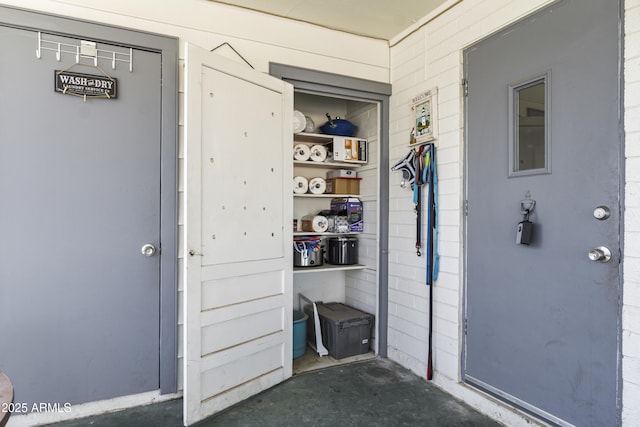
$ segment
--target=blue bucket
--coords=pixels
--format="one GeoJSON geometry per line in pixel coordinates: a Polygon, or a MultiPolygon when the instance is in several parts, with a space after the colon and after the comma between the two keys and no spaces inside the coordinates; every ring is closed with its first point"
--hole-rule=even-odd
{"type": "Polygon", "coordinates": [[[293,359],[295,359],[303,356],[305,352],[306,346],[306,322],[308,318],[307,314],[297,310],[293,310],[293,359]]]}

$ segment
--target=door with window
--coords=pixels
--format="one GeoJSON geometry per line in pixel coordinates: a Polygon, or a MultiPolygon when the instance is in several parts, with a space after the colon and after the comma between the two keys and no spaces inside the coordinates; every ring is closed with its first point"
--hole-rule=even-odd
{"type": "Polygon", "coordinates": [[[561,425],[616,425],[617,416],[619,341],[621,174],[619,24],[619,2],[564,0],[555,4],[464,51],[468,95],[466,99],[466,190],[467,206],[465,250],[466,257],[465,322],[463,380],[546,420],[561,425]]]}

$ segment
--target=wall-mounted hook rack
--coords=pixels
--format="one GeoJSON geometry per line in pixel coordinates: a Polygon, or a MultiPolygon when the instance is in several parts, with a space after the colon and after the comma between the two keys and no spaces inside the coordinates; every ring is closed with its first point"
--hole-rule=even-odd
{"type": "Polygon", "coordinates": [[[51,51],[55,52],[56,60],[61,61],[64,54],[69,54],[75,56],[75,62],[79,64],[82,59],[87,59],[93,62],[94,67],[98,65],[98,59],[110,60],[111,64],[111,68],[115,70],[118,62],[129,64],[129,72],[133,72],[133,49],[129,48],[127,52],[120,52],[113,50],[98,49],[95,42],[84,40],[79,40],[79,44],[76,45],[49,40],[46,40],[42,33],[38,32],[38,39],[36,53],[36,58],[41,59],[43,51],[51,51]]]}

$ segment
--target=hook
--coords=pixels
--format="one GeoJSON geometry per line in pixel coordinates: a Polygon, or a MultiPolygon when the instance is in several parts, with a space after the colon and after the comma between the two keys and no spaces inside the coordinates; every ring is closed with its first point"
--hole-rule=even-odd
{"type": "Polygon", "coordinates": [[[536,201],[531,198],[531,195],[529,190],[527,190],[525,197],[525,199],[520,202],[522,213],[527,215],[534,210],[535,205],[536,201]]]}
{"type": "Polygon", "coordinates": [[[41,41],[42,43],[41,36],[41,32],[38,32],[38,47],[36,50],[36,55],[37,59],[41,59],[41,41]]]}
{"type": "Polygon", "coordinates": [[[534,210],[536,202],[535,200],[531,199],[531,196],[530,191],[526,191],[525,199],[520,201],[521,211],[522,216],[523,214],[523,221],[529,221],[529,217],[532,211],[534,210]]]}
{"type": "Polygon", "coordinates": [[[248,65],[253,69],[255,69],[252,64],[247,61],[242,55],[227,42],[225,42],[210,50],[210,52],[212,52],[216,50],[225,45],[226,45],[238,56],[248,65]]]}

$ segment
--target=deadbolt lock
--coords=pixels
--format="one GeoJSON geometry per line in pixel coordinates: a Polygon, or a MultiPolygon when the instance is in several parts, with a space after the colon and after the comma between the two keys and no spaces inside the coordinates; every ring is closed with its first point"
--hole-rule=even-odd
{"type": "Polygon", "coordinates": [[[610,210],[607,206],[601,205],[595,208],[593,212],[593,215],[596,219],[601,220],[605,220],[609,218],[611,214],[610,210]]]}

